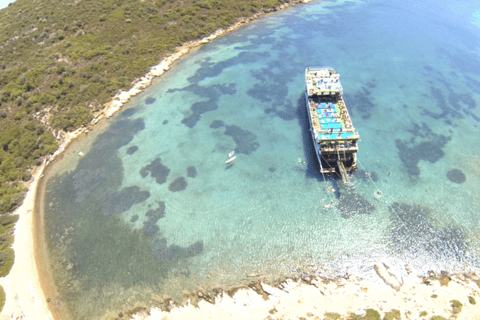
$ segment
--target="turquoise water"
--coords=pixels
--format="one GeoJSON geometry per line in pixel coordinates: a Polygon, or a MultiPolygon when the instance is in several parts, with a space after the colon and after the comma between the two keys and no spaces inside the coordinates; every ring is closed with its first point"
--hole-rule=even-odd
{"type": "Polygon", "coordinates": [[[480,270],[479,196],[480,178],[478,146],[480,89],[480,33],[477,9],[472,1],[459,4],[381,0],[364,2],[317,2],[295,7],[260,20],[207,45],[180,62],[113,119],[111,126],[92,143],[89,152],[72,167],[67,167],[48,182],[45,211],[46,231],[61,303],[67,304],[75,319],[94,319],[143,303],[154,306],[165,294],[181,302],[183,293],[216,287],[226,288],[260,278],[268,280],[305,273],[334,277],[348,273],[367,278],[372,277],[374,263],[386,262],[396,274],[404,275],[406,263],[419,275],[431,270],[480,270]],[[347,186],[334,177],[322,177],[313,156],[303,97],[305,66],[328,65],[340,72],[347,106],[361,138],[357,173],[347,186]],[[225,166],[229,151],[236,150],[236,161],[225,166]],[[323,207],[334,200],[332,209],[323,207]]]}

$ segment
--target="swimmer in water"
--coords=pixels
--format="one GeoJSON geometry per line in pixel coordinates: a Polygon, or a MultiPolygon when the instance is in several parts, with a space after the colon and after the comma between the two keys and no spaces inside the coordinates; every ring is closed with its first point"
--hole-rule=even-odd
{"type": "Polygon", "coordinates": [[[330,204],[325,205],[322,207],[326,208],[330,208],[334,203],[333,199],[330,203],[330,204]]]}

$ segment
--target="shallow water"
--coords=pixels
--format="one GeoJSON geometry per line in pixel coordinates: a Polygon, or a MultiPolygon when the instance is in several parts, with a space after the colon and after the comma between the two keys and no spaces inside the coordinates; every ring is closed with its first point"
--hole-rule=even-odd
{"type": "Polygon", "coordinates": [[[480,180],[478,145],[480,77],[478,10],[468,1],[459,6],[439,3],[400,1],[371,1],[367,2],[317,2],[295,7],[265,18],[209,44],[176,65],[112,121],[112,125],[93,142],[90,151],[73,167],[49,180],[45,204],[46,234],[58,289],[75,319],[93,319],[141,304],[154,305],[166,294],[180,301],[183,292],[242,284],[260,276],[270,280],[300,273],[314,273],[333,277],[347,273],[370,278],[373,264],[383,260],[398,274],[406,263],[419,275],[431,270],[480,270],[479,196],[480,180]],[[347,187],[334,177],[323,178],[313,157],[303,98],[305,66],[330,65],[340,72],[348,110],[361,136],[358,172],[347,187]],[[238,158],[230,165],[223,164],[232,149],[238,158]],[[332,200],[336,204],[331,209],[322,208],[332,200]]]}

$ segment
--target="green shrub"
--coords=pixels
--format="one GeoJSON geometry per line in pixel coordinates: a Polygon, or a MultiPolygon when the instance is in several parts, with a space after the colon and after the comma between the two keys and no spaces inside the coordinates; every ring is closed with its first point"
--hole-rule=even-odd
{"type": "Polygon", "coordinates": [[[13,265],[14,259],[14,253],[13,249],[9,247],[10,248],[5,248],[0,251],[0,277],[5,277],[10,271],[13,265]]]}
{"type": "Polygon", "coordinates": [[[52,116],[51,121],[53,127],[58,128],[65,130],[73,130],[81,126],[86,124],[91,121],[93,117],[87,108],[83,107],[78,107],[78,108],[66,111],[65,113],[60,113],[56,116],[52,116]]]}
{"type": "Polygon", "coordinates": [[[380,320],[380,313],[377,311],[373,309],[366,309],[366,314],[364,318],[366,320],[380,320]]]}
{"type": "Polygon", "coordinates": [[[332,313],[328,312],[330,313],[325,313],[325,318],[323,319],[328,320],[337,320],[341,319],[341,318],[340,314],[336,313],[332,313]]]}
{"type": "Polygon", "coordinates": [[[271,0],[267,1],[264,5],[264,7],[271,9],[272,9],[278,6],[282,3],[282,1],[276,0],[271,0]]]}
{"type": "Polygon", "coordinates": [[[1,214],[0,216],[0,230],[2,230],[1,228],[10,228],[18,221],[19,217],[18,215],[1,214]]]}
{"type": "Polygon", "coordinates": [[[468,299],[469,299],[469,303],[473,305],[477,304],[476,303],[475,299],[471,296],[469,296],[468,299]]]}
{"type": "Polygon", "coordinates": [[[392,310],[386,313],[383,319],[384,320],[400,320],[401,318],[401,314],[399,310],[393,309],[392,310]]]}
{"type": "Polygon", "coordinates": [[[450,303],[451,301],[452,312],[455,314],[457,314],[461,312],[463,306],[462,302],[461,304],[458,300],[451,300],[450,303]]]}
{"type": "Polygon", "coordinates": [[[0,312],[2,311],[5,304],[6,298],[5,292],[2,286],[0,286],[0,312]]]}

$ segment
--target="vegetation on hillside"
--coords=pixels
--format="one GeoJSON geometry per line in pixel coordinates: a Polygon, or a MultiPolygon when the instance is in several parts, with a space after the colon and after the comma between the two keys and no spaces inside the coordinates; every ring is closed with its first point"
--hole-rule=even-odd
{"type": "Polygon", "coordinates": [[[18,0],[0,12],[0,214],[12,211],[23,201],[24,189],[22,181],[30,179],[29,167],[40,163],[39,158],[55,151],[58,146],[52,134],[59,130],[72,130],[87,124],[98,109],[121,89],[128,89],[134,79],[143,75],[153,66],[183,43],[205,37],[220,28],[226,28],[242,17],[248,17],[262,10],[270,10],[287,1],[276,0],[42,0],[18,0]]]}

